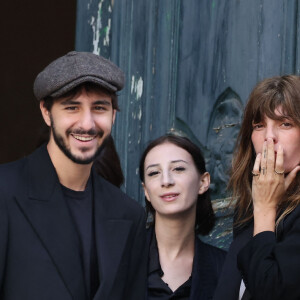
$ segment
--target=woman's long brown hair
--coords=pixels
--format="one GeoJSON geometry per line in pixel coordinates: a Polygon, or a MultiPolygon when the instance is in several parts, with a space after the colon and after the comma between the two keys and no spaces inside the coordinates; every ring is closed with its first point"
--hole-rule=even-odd
{"type": "MultiPolygon", "coordinates": [[[[286,75],[266,79],[257,84],[251,93],[244,112],[244,116],[237,141],[237,145],[233,160],[231,175],[228,186],[231,191],[234,199],[236,199],[235,209],[236,213],[235,226],[239,226],[245,224],[253,218],[253,211],[251,187],[252,187],[252,171],[256,155],[252,143],[251,139],[253,123],[257,123],[263,121],[265,116],[275,120],[280,120],[286,118],[291,119],[300,129],[300,77],[293,75],[286,75]],[[278,116],[275,111],[279,108],[282,115],[278,116]]],[[[279,203],[277,213],[276,227],[283,218],[296,208],[300,201],[300,171],[297,175],[279,203]]]]}

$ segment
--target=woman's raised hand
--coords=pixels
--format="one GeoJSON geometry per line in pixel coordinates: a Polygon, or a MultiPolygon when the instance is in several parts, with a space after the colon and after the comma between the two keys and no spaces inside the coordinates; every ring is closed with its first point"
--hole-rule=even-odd
{"type": "Polygon", "coordinates": [[[254,235],[263,231],[275,231],[275,223],[277,206],[284,193],[295,177],[300,168],[300,166],[295,167],[287,176],[285,176],[284,163],[284,157],[282,145],[278,145],[277,154],[275,153],[273,140],[270,137],[263,145],[262,153],[258,153],[254,165],[252,173],[253,174],[252,189],[254,224],[254,235]]]}

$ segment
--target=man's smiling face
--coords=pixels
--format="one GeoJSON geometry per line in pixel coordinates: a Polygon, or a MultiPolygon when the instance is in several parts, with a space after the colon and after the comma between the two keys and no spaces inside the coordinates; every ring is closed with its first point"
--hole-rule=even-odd
{"type": "Polygon", "coordinates": [[[111,133],[111,129],[115,118],[116,109],[113,109],[111,96],[98,89],[92,89],[87,91],[84,86],[75,95],[59,98],[54,101],[50,111],[46,110],[41,102],[41,107],[42,113],[47,125],[51,127],[50,141],[48,142],[55,144],[58,151],[62,151],[66,156],[74,162],[80,164],[88,164],[92,162],[101,150],[102,145],[107,136],[111,133]]]}

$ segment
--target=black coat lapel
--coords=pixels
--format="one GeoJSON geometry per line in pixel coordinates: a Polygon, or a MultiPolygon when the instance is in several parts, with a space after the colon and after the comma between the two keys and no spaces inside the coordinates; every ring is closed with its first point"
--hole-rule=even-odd
{"type": "Polygon", "coordinates": [[[251,300],[252,298],[252,297],[247,289],[245,289],[244,293],[241,299],[242,300],[251,300]]]}
{"type": "Polygon", "coordinates": [[[73,299],[86,299],[82,266],[79,252],[80,246],[78,234],[77,234],[67,206],[63,197],[62,191],[54,168],[47,151],[46,146],[43,146],[28,157],[28,164],[24,171],[24,176],[27,176],[29,189],[28,196],[24,197],[24,193],[19,193],[16,200],[20,208],[31,225],[47,251],[53,262],[66,287],[69,291],[73,299]]]}
{"type": "Polygon", "coordinates": [[[195,300],[206,299],[210,299],[213,294],[214,284],[213,272],[212,271],[213,265],[213,261],[211,260],[211,256],[204,244],[195,236],[195,253],[192,274],[192,287],[190,299],[195,300]]]}
{"type": "Polygon", "coordinates": [[[236,236],[231,244],[227,255],[215,294],[213,300],[229,300],[238,299],[241,281],[241,275],[238,269],[237,264],[237,255],[241,248],[243,248],[246,244],[251,238],[253,234],[253,226],[249,225],[236,236]]]}
{"type": "Polygon", "coordinates": [[[122,276],[120,273],[120,264],[127,264],[127,262],[122,260],[123,254],[127,244],[131,242],[128,237],[131,230],[132,221],[120,217],[118,210],[122,210],[122,206],[120,206],[122,199],[114,199],[121,196],[118,194],[112,193],[106,182],[94,173],[93,176],[94,195],[95,205],[95,227],[96,243],[99,268],[100,286],[94,298],[95,299],[110,300],[111,289],[114,288],[120,289],[120,294],[121,296],[124,283],[120,281],[116,282],[117,277],[122,276]]]}

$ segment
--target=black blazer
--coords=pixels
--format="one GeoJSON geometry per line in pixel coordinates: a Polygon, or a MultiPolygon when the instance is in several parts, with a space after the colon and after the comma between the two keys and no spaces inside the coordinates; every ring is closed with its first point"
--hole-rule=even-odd
{"type": "Polygon", "coordinates": [[[253,237],[253,224],[249,225],[236,235],[230,247],[219,282],[214,299],[217,300],[237,300],[242,277],[247,289],[242,299],[269,300],[289,300],[300,299],[300,205],[295,210],[286,217],[278,226],[276,233],[268,231],[260,233],[253,237]]]}
{"type": "MultiPolygon", "coordinates": [[[[0,166],[0,299],[7,300],[49,300],[87,299],[79,250],[80,250],[79,237],[74,227],[67,205],[64,200],[60,184],[45,145],[28,157],[15,162],[0,166]]],[[[129,198],[117,188],[104,180],[93,171],[93,190],[95,202],[95,231],[97,252],[99,267],[100,286],[94,298],[96,300],[130,300],[141,300],[144,295],[146,277],[145,214],[141,206],[129,198]]]]}
{"type": "MultiPolygon", "coordinates": [[[[195,250],[195,254],[192,272],[192,282],[190,300],[205,300],[212,299],[224,261],[225,261],[226,252],[218,248],[205,243],[196,237],[195,250]]],[[[148,229],[147,236],[147,243],[149,249],[154,230],[153,226],[148,229]]]]}

